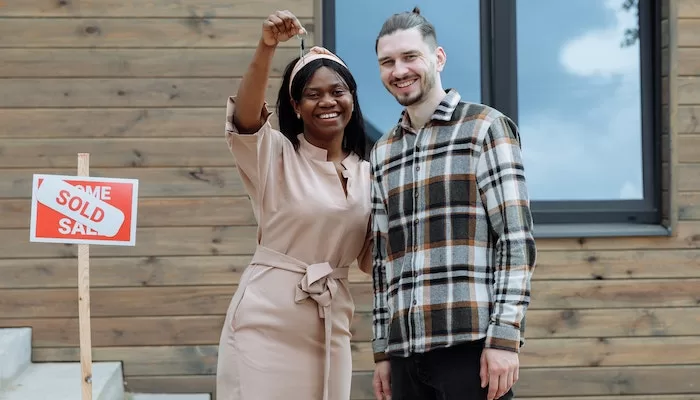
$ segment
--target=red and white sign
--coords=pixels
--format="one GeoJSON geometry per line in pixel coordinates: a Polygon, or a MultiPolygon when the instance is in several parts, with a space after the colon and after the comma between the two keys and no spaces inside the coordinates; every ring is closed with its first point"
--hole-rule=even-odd
{"type": "Polygon", "coordinates": [[[138,180],[131,179],[35,174],[33,181],[30,234],[30,242],[86,244],[134,246],[135,241],[138,195],[138,180]]]}

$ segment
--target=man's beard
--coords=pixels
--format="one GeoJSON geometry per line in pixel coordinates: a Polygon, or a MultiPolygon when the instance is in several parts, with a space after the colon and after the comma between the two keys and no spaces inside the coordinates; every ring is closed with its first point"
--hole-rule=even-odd
{"type": "Polygon", "coordinates": [[[417,93],[409,95],[394,95],[395,98],[400,105],[407,107],[412,105],[418,103],[423,100],[425,93],[421,88],[420,91],[417,93]]]}
{"type": "Polygon", "coordinates": [[[407,95],[394,94],[392,93],[399,104],[406,107],[421,103],[423,101],[424,101],[428,94],[432,89],[435,83],[435,79],[433,74],[425,74],[425,82],[419,77],[419,82],[421,85],[418,92],[414,94],[407,95]]]}

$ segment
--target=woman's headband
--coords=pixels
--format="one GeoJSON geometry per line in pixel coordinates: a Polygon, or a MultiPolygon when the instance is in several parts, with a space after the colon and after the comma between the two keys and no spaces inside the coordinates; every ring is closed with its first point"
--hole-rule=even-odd
{"type": "Polygon", "coordinates": [[[308,53],[300,58],[295,65],[290,76],[289,87],[290,97],[292,84],[297,73],[308,63],[315,60],[320,59],[329,59],[334,61],[342,65],[347,68],[344,62],[338,57],[334,54],[328,50],[319,46],[315,46],[310,49],[308,53]]]}

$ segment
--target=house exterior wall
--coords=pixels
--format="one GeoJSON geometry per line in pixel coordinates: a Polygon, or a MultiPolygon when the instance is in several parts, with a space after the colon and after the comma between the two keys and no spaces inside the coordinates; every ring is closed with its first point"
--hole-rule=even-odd
{"type": "MultiPolygon", "coordinates": [[[[29,243],[28,228],[32,173],[75,174],[77,152],[91,153],[90,175],[140,179],[137,243],[135,247],[92,246],[90,267],[93,361],[122,360],[128,390],[143,392],[213,392],[218,338],[227,306],[255,245],[255,220],[223,138],[225,97],[234,93],[257,44],[262,19],[277,8],[292,10],[311,32],[321,23],[318,4],[312,0],[207,1],[117,0],[8,0],[0,1],[0,310],[0,327],[33,326],[33,361],[78,361],[77,246],[29,243]]],[[[533,301],[527,323],[527,342],[521,358],[522,370],[516,389],[519,398],[608,399],[623,393],[637,399],[691,399],[680,395],[700,393],[700,303],[700,60],[700,0],[672,0],[664,3],[663,153],[663,190],[665,218],[673,233],[670,237],[538,239],[540,255],[533,285],[533,301]]],[[[371,400],[371,281],[356,270],[350,280],[358,308],[353,328],[354,378],[352,400],[371,400]]],[[[284,64],[298,52],[294,41],[278,49],[267,100],[273,105],[284,64]]]]}

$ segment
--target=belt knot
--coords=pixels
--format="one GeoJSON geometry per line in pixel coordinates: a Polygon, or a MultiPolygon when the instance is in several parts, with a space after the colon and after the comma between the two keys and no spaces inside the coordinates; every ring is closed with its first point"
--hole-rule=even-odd
{"type": "Polygon", "coordinates": [[[335,295],[338,289],[338,282],[329,276],[333,273],[333,269],[328,262],[309,264],[302,278],[297,285],[295,296],[295,302],[299,303],[308,298],[312,299],[318,304],[319,314],[319,318],[325,318],[325,308],[330,306],[335,295]]]}

